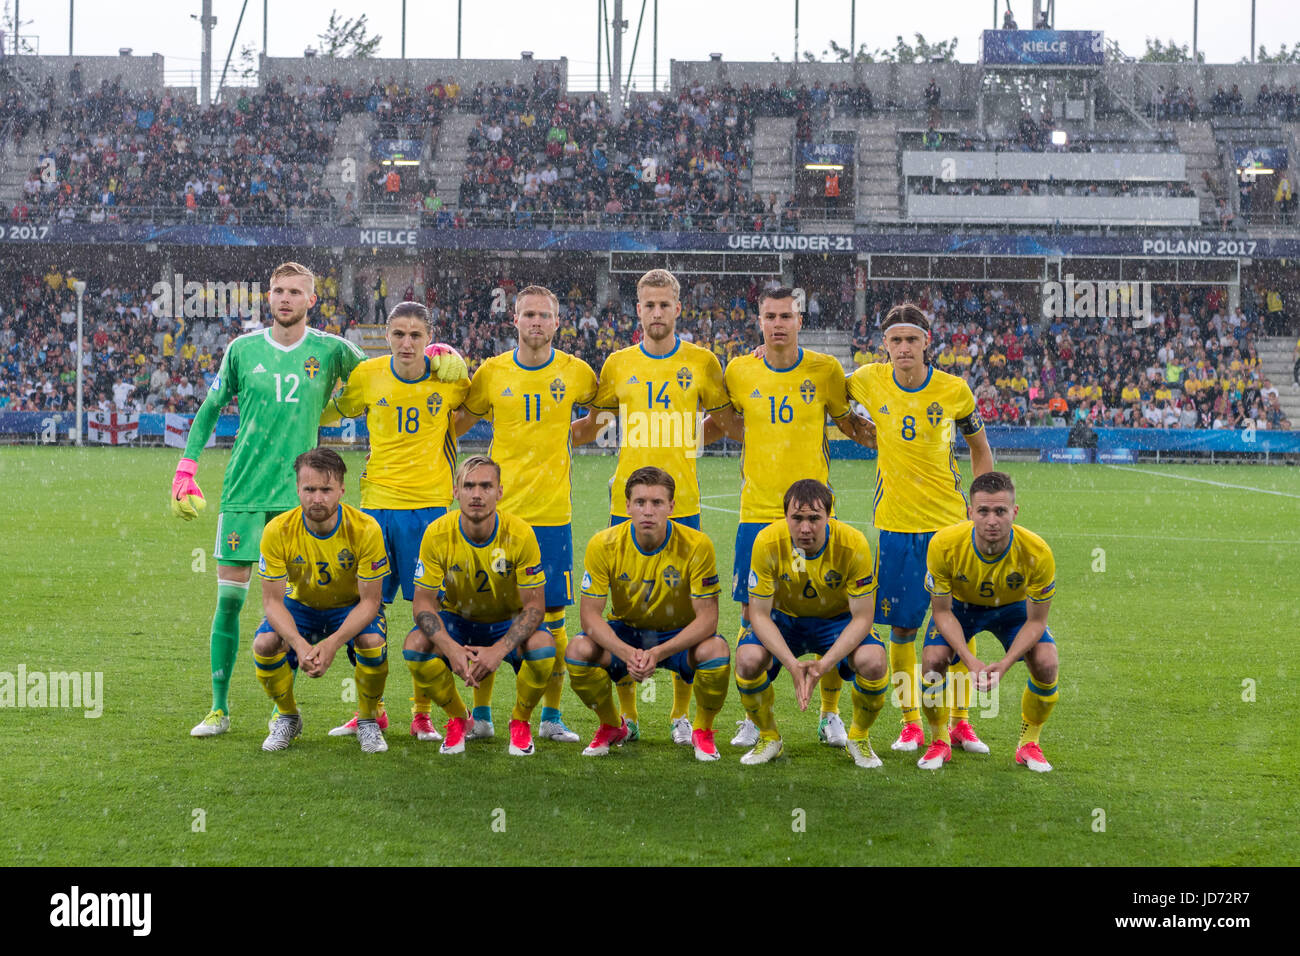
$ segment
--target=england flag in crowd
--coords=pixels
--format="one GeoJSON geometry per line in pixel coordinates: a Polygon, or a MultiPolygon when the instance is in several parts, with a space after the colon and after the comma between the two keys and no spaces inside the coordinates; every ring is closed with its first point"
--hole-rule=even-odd
{"type": "Polygon", "coordinates": [[[139,414],[115,412],[93,411],[88,414],[87,431],[89,439],[94,442],[118,445],[128,444],[138,437],[139,425],[139,414]]]}
{"type": "MultiPolygon", "coordinates": [[[[194,417],[168,413],[165,416],[165,427],[164,442],[166,446],[181,448],[186,446],[189,431],[194,417]]],[[[204,447],[209,448],[215,446],[215,428],[204,447]]]]}

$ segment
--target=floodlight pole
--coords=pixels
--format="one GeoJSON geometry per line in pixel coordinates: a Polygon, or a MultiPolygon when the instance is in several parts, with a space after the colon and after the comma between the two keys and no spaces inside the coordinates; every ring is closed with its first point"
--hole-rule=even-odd
{"type": "Polygon", "coordinates": [[[68,53],[69,57],[73,57],[73,40],[75,12],[75,0],[69,0],[69,23],[68,46],[68,53]]]}
{"type": "Polygon", "coordinates": [[[401,9],[401,60],[406,61],[406,45],[407,7],[406,0],[402,0],[401,9]]]}
{"type": "Polygon", "coordinates": [[[1250,60],[1252,64],[1256,62],[1256,4],[1255,0],[1251,0],[1250,60]]]}
{"type": "Polygon", "coordinates": [[[84,365],[83,304],[83,298],[87,283],[82,280],[75,280],[72,285],[77,297],[77,352],[75,433],[77,446],[82,446],[84,429],[82,425],[83,409],[84,365]]]}
{"type": "Polygon", "coordinates": [[[1193,31],[1192,54],[1192,60],[1193,64],[1198,63],[1198,34],[1199,12],[1199,0],[1193,0],[1193,31]]]}

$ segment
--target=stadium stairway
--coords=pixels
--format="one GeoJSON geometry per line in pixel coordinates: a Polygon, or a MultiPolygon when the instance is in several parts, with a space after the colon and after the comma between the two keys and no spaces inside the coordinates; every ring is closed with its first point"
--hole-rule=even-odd
{"type": "Polygon", "coordinates": [[[38,164],[39,158],[45,147],[37,133],[33,129],[21,143],[7,142],[0,151],[0,204],[6,211],[12,208],[23,195],[23,187],[28,175],[38,164]]]}
{"type": "Polygon", "coordinates": [[[1257,351],[1262,363],[1261,377],[1269,379],[1279,392],[1279,402],[1295,427],[1300,429],[1300,388],[1295,385],[1293,376],[1295,337],[1282,336],[1262,338],[1257,343],[1257,351]]]}
{"type": "Polygon", "coordinates": [[[778,210],[792,192],[794,178],[793,151],[795,119],[791,117],[756,116],[753,140],[753,161],[751,185],[752,194],[765,200],[769,194],[776,194],[778,210]]]}
{"type": "Polygon", "coordinates": [[[845,370],[847,375],[856,369],[852,359],[852,338],[850,332],[841,330],[815,329],[804,328],[799,334],[799,342],[802,347],[834,356],[845,370]]]}
{"type": "Polygon", "coordinates": [[[1204,224],[1218,226],[1218,217],[1216,196],[1206,185],[1203,175],[1204,170],[1209,170],[1211,179],[1230,201],[1235,190],[1228,187],[1221,154],[1210,123],[1205,121],[1175,124],[1174,131],[1179,148],[1186,158],[1186,172],[1187,180],[1194,190],[1199,202],[1200,221],[1204,224]]]}
{"type": "Polygon", "coordinates": [[[364,201],[365,176],[370,156],[370,144],[377,125],[374,114],[368,112],[343,114],[335,136],[332,152],[324,174],[323,185],[332,195],[336,203],[342,205],[349,190],[358,204],[364,201]],[[350,179],[344,178],[345,162],[350,159],[355,163],[350,179]]]}
{"type": "Polygon", "coordinates": [[[857,121],[857,145],[856,154],[857,172],[856,219],[860,222],[897,222],[902,220],[900,198],[901,178],[898,139],[899,120],[891,114],[857,121]]]}
{"type": "Polygon", "coordinates": [[[445,209],[454,210],[458,208],[460,187],[469,153],[468,138],[483,114],[462,112],[456,109],[444,114],[436,149],[433,157],[430,176],[437,183],[437,194],[442,199],[445,209]]]}

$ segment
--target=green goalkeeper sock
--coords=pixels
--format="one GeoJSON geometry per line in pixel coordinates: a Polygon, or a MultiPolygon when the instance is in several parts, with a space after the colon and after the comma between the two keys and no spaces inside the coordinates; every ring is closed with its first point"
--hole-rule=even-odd
{"type": "Polygon", "coordinates": [[[229,715],[229,690],[232,673],[237,659],[239,639],[239,617],[247,595],[249,584],[219,581],[217,605],[213,620],[210,641],[211,679],[213,699],[212,708],[229,715]]]}

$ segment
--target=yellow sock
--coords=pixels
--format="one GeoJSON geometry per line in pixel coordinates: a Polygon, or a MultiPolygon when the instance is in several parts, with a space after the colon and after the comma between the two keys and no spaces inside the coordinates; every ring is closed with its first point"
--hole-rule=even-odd
{"type": "Polygon", "coordinates": [[[884,705],[886,693],[889,686],[889,679],[887,675],[876,680],[868,680],[856,675],[852,683],[851,694],[853,706],[852,720],[848,733],[849,739],[866,739],[870,728],[875,721],[884,705]]]}
{"type": "Polygon", "coordinates": [[[489,674],[480,682],[478,687],[472,689],[472,694],[474,715],[476,719],[490,720],[494,682],[496,674],[494,672],[489,674]]]}
{"type": "Polygon", "coordinates": [[[948,727],[949,708],[945,700],[946,680],[942,679],[931,683],[923,676],[922,681],[921,708],[929,725],[931,743],[936,741],[951,742],[948,727]]]}
{"type": "Polygon", "coordinates": [[[432,654],[425,654],[410,650],[403,650],[403,656],[412,675],[414,690],[415,712],[430,713],[430,704],[435,703],[446,712],[449,718],[465,718],[468,714],[463,701],[456,692],[452,673],[443,660],[432,654]]]}
{"type": "MultiPolygon", "coordinates": [[[[637,683],[632,677],[626,676],[616,685],[619,702],[619,712],[630,721],[635,721],[639,720],[637,704],[637,683]]],[[[614,721],[614,725],[618,726],[618,721],[614,721]]]]}
{"type": "MultiPolygon", "coordinates": [[[[562,609],[554,612],[545,612],[544,625],[550,632],[555,642],[554,664],[542,698],[543,708],[560,710],[565,673],[564,656],[568,641],[565,623],[565,613],[562,609]]],[[[543,719],[547,719],[544,713],[543,719]]]]}
{"type": "Polygon", "coordinates": [[[612,683],[606,670],[595,665],[579,664],[570,659],[567,664],[571,687],[587,707],[594,711],[602,724],[618,727],[620,723],[620,712],[613,702],[612,683]]]}
{"type": "Polygon", "coordinates": [[[293,715],[299,712],[293,692],[294,672],[288,665],[286,652],[281,652],[270,656],[254,654],[258,680],[269,697],[275,702],[278,712],[283,715],[293,715]]]}
{"type": "Polygon", "coordinates": [[[903,723],[919,722],[920,718],[918,686],[918,662],[914,646],[913,639],[903,642],[895,642],[891,633],[888,646],[890,663],[894,684],[897,689],[896,701],[902,712],[903,723]]]}
{"type": "Polygon", "coordinates": [[[516,677],[516,700],[512,713],[512,720],[530,721],[533,710],[542,698],[551,676],[555,661],[555,650],[549,646],[535,650],[522,652],[523,661],[516,677]]]}
{"type": "Polygon", "coordinates": [[[1059,697],[1058,681],[1047,685],[1038,685],[1030,678],[1022,695],[1022,722],[1018,747],[1030,742],[1037,742],[1043,725],[1050,715],[1059,697]]]}
{"type": "MultiPolygon", "coordinates": [[[[672,706],[670,712],[670,721],[689,716],[689,704],[692,694],[692,685],[685,682],[675,671],[672,676],[673,694],[672,706]]],[[[724,696],[725,694],[725,680],[724,682],[724,696]]]]}
{"type": "MultiPolygon", "coordinates": [[[[695,672],[694,681],[694,693],[696,700],[696,715],[692,729],[703,730],[711,730],[715,719],[722,708],[730,680],[731,669],[728,657],[720,657],[702,662],[695,672]]],[[[691,686],[683,682],[683,686],[690,690],[691,686]]],[[[683,706],[681,716],[685,715],[686,710],[683,706]]]]}
{"type": "Polygon", "coordinates": [[[821,676],[819,684],[821,703],[821,712],[827,714],[838,714],[840,697],[844,681],[836,667],[821,676]]]}
{"type": "MultiPolygon", "coordinates": [[[[968,720],[969,716],[969,704],[971,692],[971,679],[968,667],[960,660],[955,664],[949,667],[949,678],[953,702],[950,714],[950,723],[968,720]]],[[[975,637],[967,639],[972,655],[977,655],[975,637]]]]}
{"type": "Polygon", "coordinates": [[[354,676],[358,700],[358,719],[375,719],[381,701],[388,672],[387,649],[386,644],[372,648],[354,647],[357,662],[354,669],[354,676]]]}
{"type": "Polygon", "coordinates": [[[740,693],[742,706],[750,720],[759,728],[761,736],[773,739],[779,737],[774,716],[774,690],[765,670],[753,679],[745,679],[737,675],[735,681],[740,693]]]}

